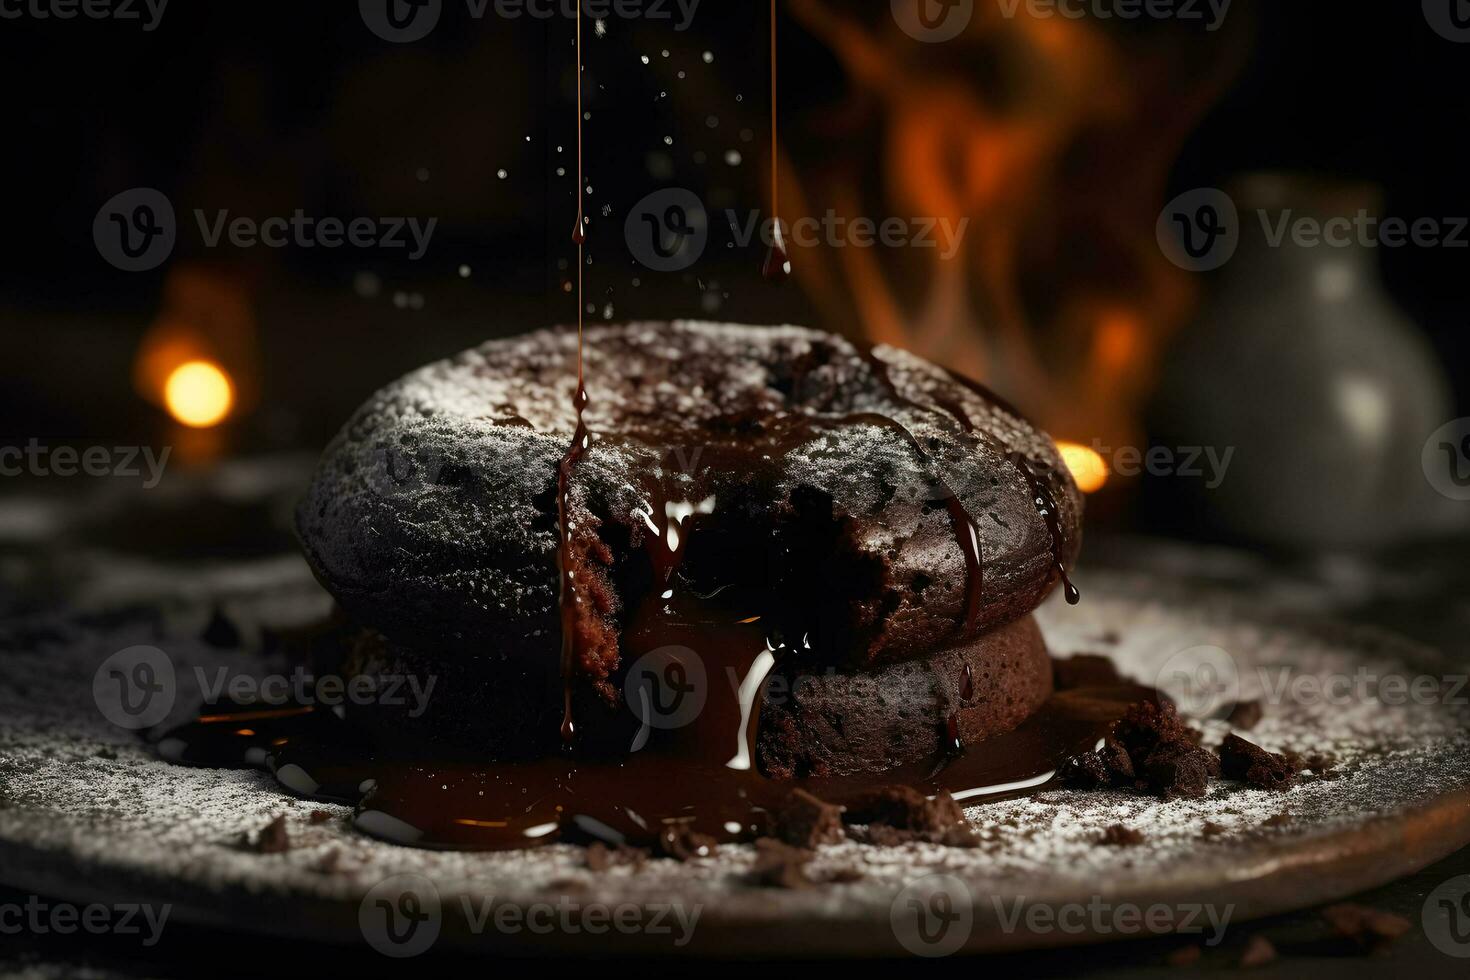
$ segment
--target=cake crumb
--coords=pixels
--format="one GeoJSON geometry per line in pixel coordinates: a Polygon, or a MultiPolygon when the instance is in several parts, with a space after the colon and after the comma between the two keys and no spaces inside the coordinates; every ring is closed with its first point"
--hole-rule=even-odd
{"type": "Polygon", "coordinates": [[[680,822],[665,827],[657,837],[657,853],[664,857],[683,862],[714,856],[718,850],[718,842],[714,837],[694,830],[688,822],[680,822]]]}
{"type": "Polygon", "coordinates": [[[1201,735],[1181,720],[1173,704],[1142,701],[1130,706],[1100,749],[1068,758],[1059,770],[1059,776],[1066,786],[1093,789],[1108,787],[1153,792],[1166,801],[1181,798],[1199,799],[1207,794],[1210,779],[1220,774],[1218,759],[1199,745],[1201,735]]]}
{"type": "Polygon", "coordinates": [[[962,809],[949,792],[941,792],[932,799],[909,786],[890,786],[864,794],[846,811],[845,818],[849,823],[869,825],[866,840],[871,844],[886,846],[918,841],[956,847],[972,848],[980,846],[979,835],[966,818],[962,809]]]}
{"type": "Polygon", "coordinates": [[[1225,778],[1243,782],[1254,788],[1274,790],[1284,790],[1298,781],[1299,767],[1283,754],[1270,752],[1234,734],[1226,736],[1219,749],[1220,771],[1225,778]]]}
{"type": "Polygon", "coordinates": [[[794,789],[773,816],[773,836],[789,845],[807,849],[811,849],[823,844],[837,844],[846,839],[843,823],[843,808],[826,802],[803,789],[794,789]]]}
{"type": "Polygon", "coordinates": [[[246,848],[260,854],[282,854],[288,852],[292,847],[285,814],[275,816],[252,840],[247,834],[242,842],[246,848]]]}
{"type": "Polygon", "coordinates": [[[760,838],[755,842],[756,856],[754,866],[746,877],[747,882],[755,886],[795,890],[810,888],[816,883],[806,875],[806,866],[814,859],[814,853],[809,850],[792,846],[774,838],[760,838]]]}
{"type": "Polygon", "coordinates": [[[1259,935],[1252,935],[1239,961],[1239,966],[1243,968],[1250,968],[1259,967],[1275,961],[1278,957],[1278,953],[1274,945],[1266,937],[1259,935]]]}
{"type": "Polygon", "coordinates": [[[1139,831],[1120,824],[1112,824],[1104,830],[1098,839],[1098,845],[1116,847],[1133,847],[1142,844],[1146,838],[1144,834],[1139,831]]]}
{"type": "Polygon", "coordinates": [[[639,868],[647,862],[650,853],[643,849],[620,845],[614,848],[596,840],[586,848],[584,858],[587,868],[595,873],[601,873],[618,866],[628,866],[639,868]]]}
{"type": "Polygon", "coordinates": [[[1235,729],[1243,731],[1250,731],[1258,725],[1263,716],[1263,710],[1259,700],[1253,700],[1236,703],[1226,717],[1225,721],[1235,729]]]}
{"type": "Polygon", "coordinates": [[[1323,909],[1320,914],[1336,936],[1353,941],[1364,952],[1379,952],[1409,932],[1412,926],[1409,920],[1396,914],[1353,903],[1341,903],[1323,909]]]}

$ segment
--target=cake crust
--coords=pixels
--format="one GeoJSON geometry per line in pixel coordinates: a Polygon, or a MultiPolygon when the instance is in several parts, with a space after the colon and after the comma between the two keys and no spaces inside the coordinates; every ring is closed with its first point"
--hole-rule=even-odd
{"type": "MultiPolygon", "coordinates": [[[[842,338],[810,329],[675,322],[592,328],[585,336],[593,445],[578,463],[570,500],[579,547],[600,597],[596,627],[616,635],[638,578],[651,482],[674,493],[692,486],[719,499],[716,522],[738,512],[747,521],[730,540],[749,538],[746,528],[775,527],[780,560],[766,558],[767,583],[807,619],[811,663],[861,669],[928,656],[935,650],[1026,615],[1051,591],[1058,559],[1069,566],[1078,551],[1081,499],[1050,439],[1003,405],[928,362],[893,348],[863,351],[842,338]],[[701,470],[702,449],[744,426],[779,417],[811,421],[816,435],[787,448],[761,480],[701,470]],[[984,575],[972,621],[967,624],[967,560],[946,507],[951,497],[973,518],[984,575]],[[1016,460],[1042,484],[1056,503],[1056,541],[1016,460]]],[[[399,642],[449,658],[518,663],[532,673],[559,655],[555,472],[575,429],[576,333],[548,330],[484,345],[412,373],[369,398],[332,442],[297,513],[298,534],[314,573],[355,619],[399,642]]],[[[602,653],[580,666],[596,684],[608,681],[629,652],[589,643],[602,653]]],[[[718,575],[714,550],[691,547],[690,576],[718,575]]]]}

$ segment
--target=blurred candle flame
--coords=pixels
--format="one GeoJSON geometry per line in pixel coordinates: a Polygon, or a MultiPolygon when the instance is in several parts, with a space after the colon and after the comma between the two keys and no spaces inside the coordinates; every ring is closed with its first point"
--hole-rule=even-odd
{"type": "Polygon", "coordinates": [[[217,425],[228,417],[235,400],[234,385],[227,373],[212,361],[194,360],[182,364],[172,370],[164,384],[164,401],[171,415],[182,424],[194,428],[207,428],[217,425]]]}
{"type": "Polygon", "coordinates": [[[1057,448],[1082,493],[1091,494],[1098,492],[1107,484],[1109,476],[1106,462],[1102,456],[1092,448],[1075,443],[1057,440],[1057,448]]]}

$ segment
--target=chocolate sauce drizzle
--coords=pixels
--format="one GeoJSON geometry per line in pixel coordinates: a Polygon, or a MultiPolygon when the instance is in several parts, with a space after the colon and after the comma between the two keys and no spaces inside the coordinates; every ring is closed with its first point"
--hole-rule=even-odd
{"type": "Polygon", "coordinates": [[[777,27],[778,15],[777,0],[770,0],[769,21],[770,59],[770,140],[771,204],[773,221],[772,242],[762,269],[763,276],[769,280],[784,281],[792,274],[792,264],[784,236],[780,211],[779,186],[779,121],[778,90],[779,72],[777,27]]]}
{"type": "MultiPolygon", "coordinates": [[[[1020,451],[1013,450],[988,433],[978,428],[963,407],[951,398],[935,397],[936,406],[960,425],[965,433],[978,437],[1003,458],[1022,476],[1031,492],[1033,502],[1048,531],[1054,572],[1062,584],[1066,601],[1075,606],[1080,600],[1080,592],[1072,582],[1067,571],[1063,551],[1065,539],[1060,523],[1060,512],[1055,495],[1048,484],[1037,475],[1032,465],[1020,451]]],[[[892,379],[889,365],[878,357],[874,349],[870,348],[863,353],[869,367],[894,400],[914,410],[937,415],[934,408],[914,401],[903,394],[892,379]]],[[[948,377],[1019,420],[1026,420],[1026,416],[988,387],[953,372],[945,371],[948,377]]],[[[977,541],[972,549],[957,524],[956,535],[968,563],[972,560],[980,562],[977,541]]],[[[976,591],[979,587],[972,572],[970,603],[977,603],[976,591]]],[[[973,532],[974,522],[961,508],[968,529],[973,532]]],[[[950,492],[947,499],[957,501],[957,496],[950,492]]]]}
{"type": "Polygon", "coordinates": [[[564,702],[561,735],[564,747],[570,747],[577,733],[572,704],[574,681],[581,664],[581,652],[578,647],[578,611],[582,600],[579,595],[572,541],[573,527],[570,498],[573,473],[577,463],[590,447],[590,435],[585,423],[585,412],[590,401],[585,385],[584,340],[585,314],[584,306],[586,225],[584,211],[585,192],[582,39],[582,13],[579,7],[576,17],[576,37],[575,44],[577,161],[576,216],[572,238],[577,247],[577,389],[573,398],[576,426],[572,441],[557,469],[559,609],[562,633],[561,668],[564,702]]]}

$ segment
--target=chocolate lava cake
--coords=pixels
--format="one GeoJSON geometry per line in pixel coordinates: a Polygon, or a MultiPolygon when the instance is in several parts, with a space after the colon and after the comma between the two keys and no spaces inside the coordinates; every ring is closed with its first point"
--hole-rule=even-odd
{"type": "Polygon", "coordinates": [[[314,572],[364,634],[352,654],[361,668],[433,671],[443,679],[431,718],[388,717],[388,723],[500,758],[547,751],[556,743],[564,691],[576,703],[584,743],[626,746],[627,713],[620,704],[628,666],[670,637],[696,650],[733,623],[777,653],[760,718],[758,760],[770,775],[785,776],[872,771],[932,755],[957,734],[970,742],[1014,728],[1051,694],[1050,660],[1030,614],[1064,577],[1079,548],[1081,498],[1049,438],[984,389],[900,349],[862,349],[839,337],[811,329],[675,322],[591,328],[585,335],[588,449],[579,456],[563,501],[569,512],[568,570],[584,596],[570,621],[576,656],[564,666],[559,579],[558,473],[577,429],[578,339],[575,332],[550,330],[490,343],[410,374],[371,397],[331,444],[297,515],[299,535],[314,572]]]}

